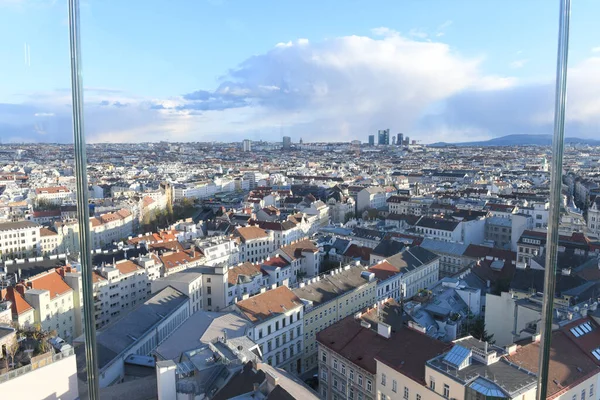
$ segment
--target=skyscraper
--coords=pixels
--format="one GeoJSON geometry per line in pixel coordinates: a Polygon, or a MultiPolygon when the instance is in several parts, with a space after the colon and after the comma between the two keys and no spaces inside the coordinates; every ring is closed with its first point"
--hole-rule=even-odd
{"type": "Polygon", "coordinates": [[[389,145],[390,141],[389,134],[389,129],[384,129],[386,130],[379,130],[378,133],[378,145],[389,145]]]}
{"type": "Polygon", "coordinates": [[[396,145],[396,136],[392,136],[392,145],[396,145]]]}
{"type": "Polygon", "coordinates": [[[408,136],[406,136],[405,143],[407,145],[411,144],[410,143],[410,137],[408,136]]]}
{"type": "Polygon", "coordinates": [[[243,152],[250,152],[251,150],[251,141],[249,139],[245,139],[244,141],[243,139],[242,148],[243,152]]]}
{"type": "Polygon", "coordinates": [[[397,136],[397,142],[396,142],[398,146],[402,146],[403,145],[404,137],[403,133],[398,133],[397,136]]]}
{"type": "Polygon", "coordinates": [[[375,135],[369,135],[368,140],[369,146],[374,146],[375,144],[375,135]]]}
{"type": "Polygon", "coordinates": [[[287,136],[284,136],[283,139],[283,149],[288,150],[291,148],[291,137],[287,136]]]}

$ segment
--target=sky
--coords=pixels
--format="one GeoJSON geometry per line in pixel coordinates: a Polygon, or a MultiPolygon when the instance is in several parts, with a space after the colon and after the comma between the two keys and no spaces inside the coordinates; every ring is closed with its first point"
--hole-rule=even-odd
{"type": "MultiPolygon", "coordinates": [[[[294,142],[367,140],[368,135],[387,128],[423,143],[480,140],[511,134],[552,134],[559,0],[452,0],[301,0],[174,0],[81,0],[81,38],[85,108],[85,130],[88,142],[187,141],[238,141],[243,139],[280,141],[282,136],[291,136],[294,142]]],[[[72,142],[69,42],[67,0],[0,0],[0,126],[1,142],[72,142]]],[[[573,1],[570,40],[566,136],[600,138],[600,1],[594,0],[573,1]]]]}

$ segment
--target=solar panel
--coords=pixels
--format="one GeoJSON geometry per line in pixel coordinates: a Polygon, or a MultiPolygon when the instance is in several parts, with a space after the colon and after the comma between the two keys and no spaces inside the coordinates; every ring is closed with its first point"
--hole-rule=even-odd
{"type": "Polygon", "coordinates": [[[574,329],[576,328],[571,328],[570,330],[572,334],[576,337],[582,336],[574,329]]]}
{"type": "Polygon", "coordinates": [[[596,360],[600,360],[600,348],[598,348],[594,350],[593,349],[592,354],[598,359],[596,360]]]}
{"type": "Polygon", "coordinates": [[[592,330],[592,328],[589,322],[587,322],[583,324],[579,327],[581,328],[587,333],[591,332],[592,330]]]}
{"type": "Polygon", "coordinates": [[[574,328],[577,332],[578,332],[580,336],[585,334],[585,333],[579,326],[574,328]]]}

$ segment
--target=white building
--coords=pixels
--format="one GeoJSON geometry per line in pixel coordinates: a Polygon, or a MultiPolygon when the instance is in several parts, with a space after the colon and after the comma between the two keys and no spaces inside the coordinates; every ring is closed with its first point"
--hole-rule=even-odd
{"type": "Polygon", "coordinates": [[[45,202],[53,204],[61,204],[66,201],[72,201],[74,198],[74,193],[69,189],[65,186],[57,186],[53,187],[44,187],[35,189],[35,197],[37,202],[45,202]]]}
{"type": "Polygon", "coordinates": [[[253,323],[253,327],[247,335],[258,344],[264,361],[273,366],[282,368],[289,372],[300,372],[302,368],[303,332],[303,303],[289,288],[283,286],[267,291],[237,303],[236,307],[246,319],[253,323]]]}
{"type": "Polygon", "coordinates": [[[391,297],[399,302],[402,297],[406,299],[412,297],[417,294],[419,290],[427,288],[437,282],[439,278],[439,257],[434,253],[420,246],[416,246],[405,250],[369,268],[370,272],[374,273],[378,280],[377,289],[377,301],[381,301],[391,297]]]}
{"type": "Polygon", "coordinates": [[[212,237],[205,239],[195,241],[196,246],[204,255],[204,259],[203,263],[210,266],[224,263],[230,265],[238,264],[240,259],[238,241],[235,240],[228,237],[212,237]]]}
{"type": "Polygon", "coordinates": [[[239,248],[240,252],[240,257],[239,261],[243,262],[247,261],[252,262],[257,262],[266,258],[275,248],[275,243],[273,231],[267,231],[255,226],[249,226],[247,227],[240,227],[236,228],[233,234],[240,239],[240,244],[239,248]]]}
{"type": "Polygon", "coordinates": [[[0,258],[4,259],[8,257],[23,257],[29,255],[37,255],[41,249],[40,242],[40,225],[29,221],[20,221],[18,222],[9,222],[0,224],[0,258]]]}
{"type": "Polygon", "coordinates": [[[372,208],[379,209],[386,206],[386,201],[389,196],[385,189],[381,187],[375,186],[371,186],[373,187],[368,187],[358,192],[357,197],[357,211],[361,212],[372,208]]]}

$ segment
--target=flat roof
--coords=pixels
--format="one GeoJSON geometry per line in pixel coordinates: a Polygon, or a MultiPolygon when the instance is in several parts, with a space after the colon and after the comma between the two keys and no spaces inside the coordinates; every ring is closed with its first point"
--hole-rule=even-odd
{"type": "Polygon", "coordinates": [[[247,329],[253,325],[241,316],[232,312],[227,313],[217,312],[199,311],[193,314],[156,349],[155,353],[163,359],[168,360],[170,359],[175,360],[183,353],[197,348],[212,341],[218,337],[222,337],[226,334],[228,340],[237,338],[245,335],[247,329]]]}
{"type": "Polygon", "coordinates": [[[292,290],[299,298],[312,301],[315,306],[329,301],[345,293],[355,289],[369,282],[369,281],[362,276],[362,272],[369,272],[361,266],[352,266],[334,275],[323,275],[319,281],[292,290]]]}

